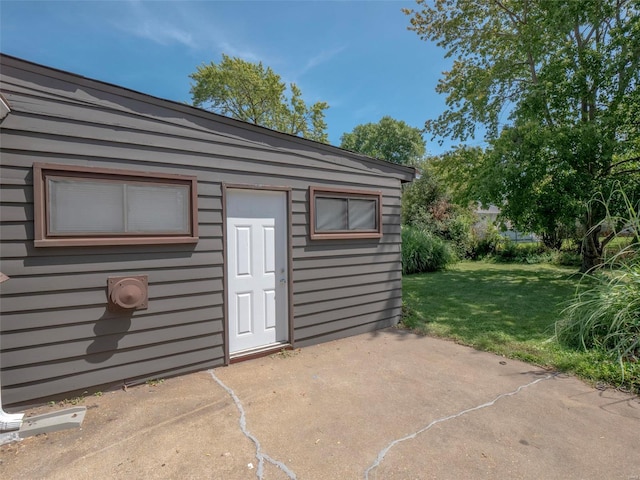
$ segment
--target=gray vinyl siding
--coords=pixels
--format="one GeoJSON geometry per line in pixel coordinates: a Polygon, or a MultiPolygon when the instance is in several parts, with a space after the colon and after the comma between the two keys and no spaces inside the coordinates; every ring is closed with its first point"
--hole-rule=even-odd
{"type": "Polygon", "coordinates": [[[292,243],[294,342],[299,347],[392,325],[399,319],[401,308],[400,221],[400,182],[411,177],[406,169],[245,124],[120,88],[2,56],[2,93],[12,111],[2,120],[0,172],[0,270],[12,278],[0,285],[2,399],[8,405],[106,384],[130,383],[222,365],[225,353],[222,183],[292,187],[292,243]],[[94,246],[34,248],[33,166],[36,162],[198,176],[199,242],[193,245],[94,246]],[[372,240],[309,240],[309,185],[379,190],[383,193],[383,238],[372,240]],[[150,307],[126,317],[106,309],[106,283],[109,276],[148,274],[150,307]]]}

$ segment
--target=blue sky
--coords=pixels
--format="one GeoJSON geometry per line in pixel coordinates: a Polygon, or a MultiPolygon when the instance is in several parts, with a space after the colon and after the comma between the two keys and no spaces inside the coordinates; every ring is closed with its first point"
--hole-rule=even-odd
{"type": "MultiPolygon", "coordinates": [[[[400,8],[416,6],[412,1],[287,1],[232,1],[168,2],[122,1],[0,1],[0,49],[3,53],[172,100],[191,103],[189,74],[200,64],[219,61],[222,53],[269,66],[287,82],[294,82],[301,88],[305,102],[326,101],[331,106],[326,114],[330,143],[338,145],[342,134],[363,123],[376,122],[386,114],[416,127],[422,128],[426,119],[436,117],[444,108],[444,98],[435,92],[436,81],[449,64],[440,48],[420,39],[416,33],[408,30],[409,19],[400,8]]],[[[449,148],[448,142],[441,146],[426,137],[428,153],[437,154],[449,148]]]]}

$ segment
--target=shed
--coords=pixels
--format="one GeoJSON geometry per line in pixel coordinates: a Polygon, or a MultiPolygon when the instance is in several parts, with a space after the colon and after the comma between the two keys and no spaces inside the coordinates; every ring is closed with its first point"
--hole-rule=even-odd
{"type": "Polygon", "coordinates": [[[401,316],[401,248],[400,225],[401,183],[413,180],[415,170],[232,119],[200,109],[1,54],[0,269],[11,278],[0,286],[1,396],[5,404],[22,403],[97,386],[128,384],[209,368],[287,348],[297,348],[394,325],[401,316]]]}

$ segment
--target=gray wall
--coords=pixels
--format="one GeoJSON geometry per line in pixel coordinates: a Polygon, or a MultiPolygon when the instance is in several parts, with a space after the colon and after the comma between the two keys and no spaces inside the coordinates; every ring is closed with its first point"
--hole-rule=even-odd
{"type": "Polygon", "coordinates": [[[386,327],[399,319],[401,302],[400,229],[400,180],[411,178],[408,170],[220,117],[192,108],[3,56],[1,90],[12,111],[2,122],[0,173],[0,270],[12,278],[0,285],[2,396],[6,405],[104,384],[129,383],[220,365],[224,363],[223,291],[222,182],[292,187],[294,336],[297,347],[386,327]],[[33,248],[33,205],[32,166],[34,162],[127,169],[198,176],[199,243],[192,245],[33,248]],[[374,189],[383,191],[383,238],[378,240],[310,241],[308,226],[308,185],[374,189]],[[106,282],[109,275],[149,275],[149,308],[127,317],[106,310],[106,282]]]}

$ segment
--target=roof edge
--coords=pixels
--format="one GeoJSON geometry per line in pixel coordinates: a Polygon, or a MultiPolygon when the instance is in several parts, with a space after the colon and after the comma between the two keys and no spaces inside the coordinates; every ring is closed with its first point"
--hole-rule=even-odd
{"type": "MultiPolygon", "coordinates": [[[[401,165],[347,150],[333,145],[327,144],[271,129],[239,120],[184,103],[155,96],[119,85],[89,77],[57,68],[41,64],[0,52],[0,61],[6,59],[21,64],[25,67],[32,67],[31,72],[39,73],[32,69],[45,69],[58,74],[117,89],[126,97],[148,102],[159,103],[166,108],[184,113],[211,119],[243,129],[256,131],[270,136],[284,138],[297,143],[310,146],[316,149],[331,153],[392,170],[397,178],[403,183],[411,182],[417,176],[415,167],[401,165]]],[[[10,112],[8,104],[2,96],[0,102],[5,103],[7,108],[6,114],[2,105],[2,119],[10,112]]]]}

